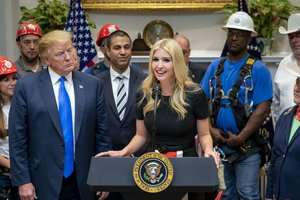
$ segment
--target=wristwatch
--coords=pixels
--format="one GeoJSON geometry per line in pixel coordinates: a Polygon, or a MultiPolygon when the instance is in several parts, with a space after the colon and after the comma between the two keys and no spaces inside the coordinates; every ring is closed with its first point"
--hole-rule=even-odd
{"type": "Polygon", "coordinates": [[[173,31],[171,26],[166,22],[162,20],[156,20],[152,21],[146,25],[143,31],[143,38],[148,47],[150,47],[151,48],[156,41],[166,38],[172,38],[173,36],[173,31]]]}

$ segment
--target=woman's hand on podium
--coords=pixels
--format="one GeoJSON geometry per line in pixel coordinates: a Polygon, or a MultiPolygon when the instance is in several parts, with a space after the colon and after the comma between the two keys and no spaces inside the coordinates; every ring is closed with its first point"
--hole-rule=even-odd
{"type": "Polygon", "coordinates": [[[107,198],[109,194],[109,192],[101,192],[99,191],[95,194],[100,197],[97,199],[99,200],[103,200],[107,198]]]}
{"type": "Polygon", "coordinates": [[[219,168],[220,161],[220,157],[218,153],[212,150],[208,150],[210,151],[204,152],[204,157],[213,157],[215,161],[217,169],[219,168]]]}
{"type": "Polygon", "coordinates": [[[112,151],[102,152],[96,155],[95,157],[122,157],[126,156],[125,152],[122,150],[118,151],[112,151]]]}

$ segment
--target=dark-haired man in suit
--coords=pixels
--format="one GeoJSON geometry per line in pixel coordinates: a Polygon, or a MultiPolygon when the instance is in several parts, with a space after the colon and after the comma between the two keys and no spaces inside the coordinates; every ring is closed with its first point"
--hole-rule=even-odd
{"type": "MultiPolygon", "coordinates": [[[[108,37],[106,43],[107,47],[106,52],[111,62],[109,70],[97,75],[100,79],[103,86],[106,105],[106,109],[108,116],[108,130],[112,140],[113,149],[118,150],[123,149],[130,141],[135,134],[136,130],[136,104],[135,95],[140,85],[146,76],[142,71],[142,70],[129,65],[132,53],[132,43],[128,34],[121,30],[117,30],[108,37]]],[[[122,198],[121,194],[117,193],[111,193],[108,198],[110,200],[121,200],[122,198]]],[[[144,153],[143,149],[137,155],[144,153]]]]}

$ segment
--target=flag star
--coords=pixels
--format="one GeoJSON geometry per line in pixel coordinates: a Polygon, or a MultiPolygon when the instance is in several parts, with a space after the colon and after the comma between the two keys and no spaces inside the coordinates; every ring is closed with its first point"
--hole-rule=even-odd
{"type": "Polygon", "coordinates": [[[90,44],[89,41],[85,41],[84,45],[87,46],[91,45],[90,44]]]}
{"type": "Polygon", "coordinates": [[[85,62],[88,60],[86,56],[84,56],[83,59],[85,62]]]}
{"type": "Polygon", "coordinates": [[[83,46],[82,45],[82,42],[78,42],[77,45],[79,47],[83,46]]]}
{"type": "Polygon", "coordinates": [[[86,54],[89,52],[88,49],[85,48],[83,52],[86,54]]]}

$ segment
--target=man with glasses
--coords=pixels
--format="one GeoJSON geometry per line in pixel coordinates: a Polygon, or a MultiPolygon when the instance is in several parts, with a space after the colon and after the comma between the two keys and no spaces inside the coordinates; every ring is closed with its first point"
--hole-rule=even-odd
{"type": "Polygon", "coordinates": [[[198,84],[202,79],[203,75],[204,76],[206,69],[206,67],[204,67],[195,63],[191,62],[190,61],[190,51],[191,53],[190,44],[188,38],[182,35],[176,34],[173,38],[180,46],[182,49],[184,57],[185,63],[188,66],[189,70],[189,74],[193,81],[198,84]]]}
{"type": "Polygon", "coordinates": [[[246,12],[236,12],[230,16],[226,25],[222,28],[227,31],[227,37],[228,55],[212,62],[201,82],[201,85],[209,99],[211,114],[211,125],[210,129],[214,143],[226,157],[222,161],[224,168],[224,177],[226,188],[222,195],[222,200],[229,200],[246,199],[259,200],[259,171],[261,160],[260,152],[262,147],[258,139],[258,130],[269,115],[272,98],[272,82],[270,73],[264,63],[250,56],[247,51],[247,47],[251,40],[251,37],[257,35],[254,29],[254,24],[252,19],[246,12]]]}
{"type": "Polygon", "coordinates": [[[42,31],[39,25],[33,22],[26,22],[18,26],[16,37],[16,41],[19,49],[20,55],[20,56],[17,61],[13,62],[19,70],[16,77],[20,78],[31,74],[41,70],[41,69],[46,67],[42,65],[42,63],[40,59],[39,60],[38,44],[39,40],[42,35],[42,31]]]}

